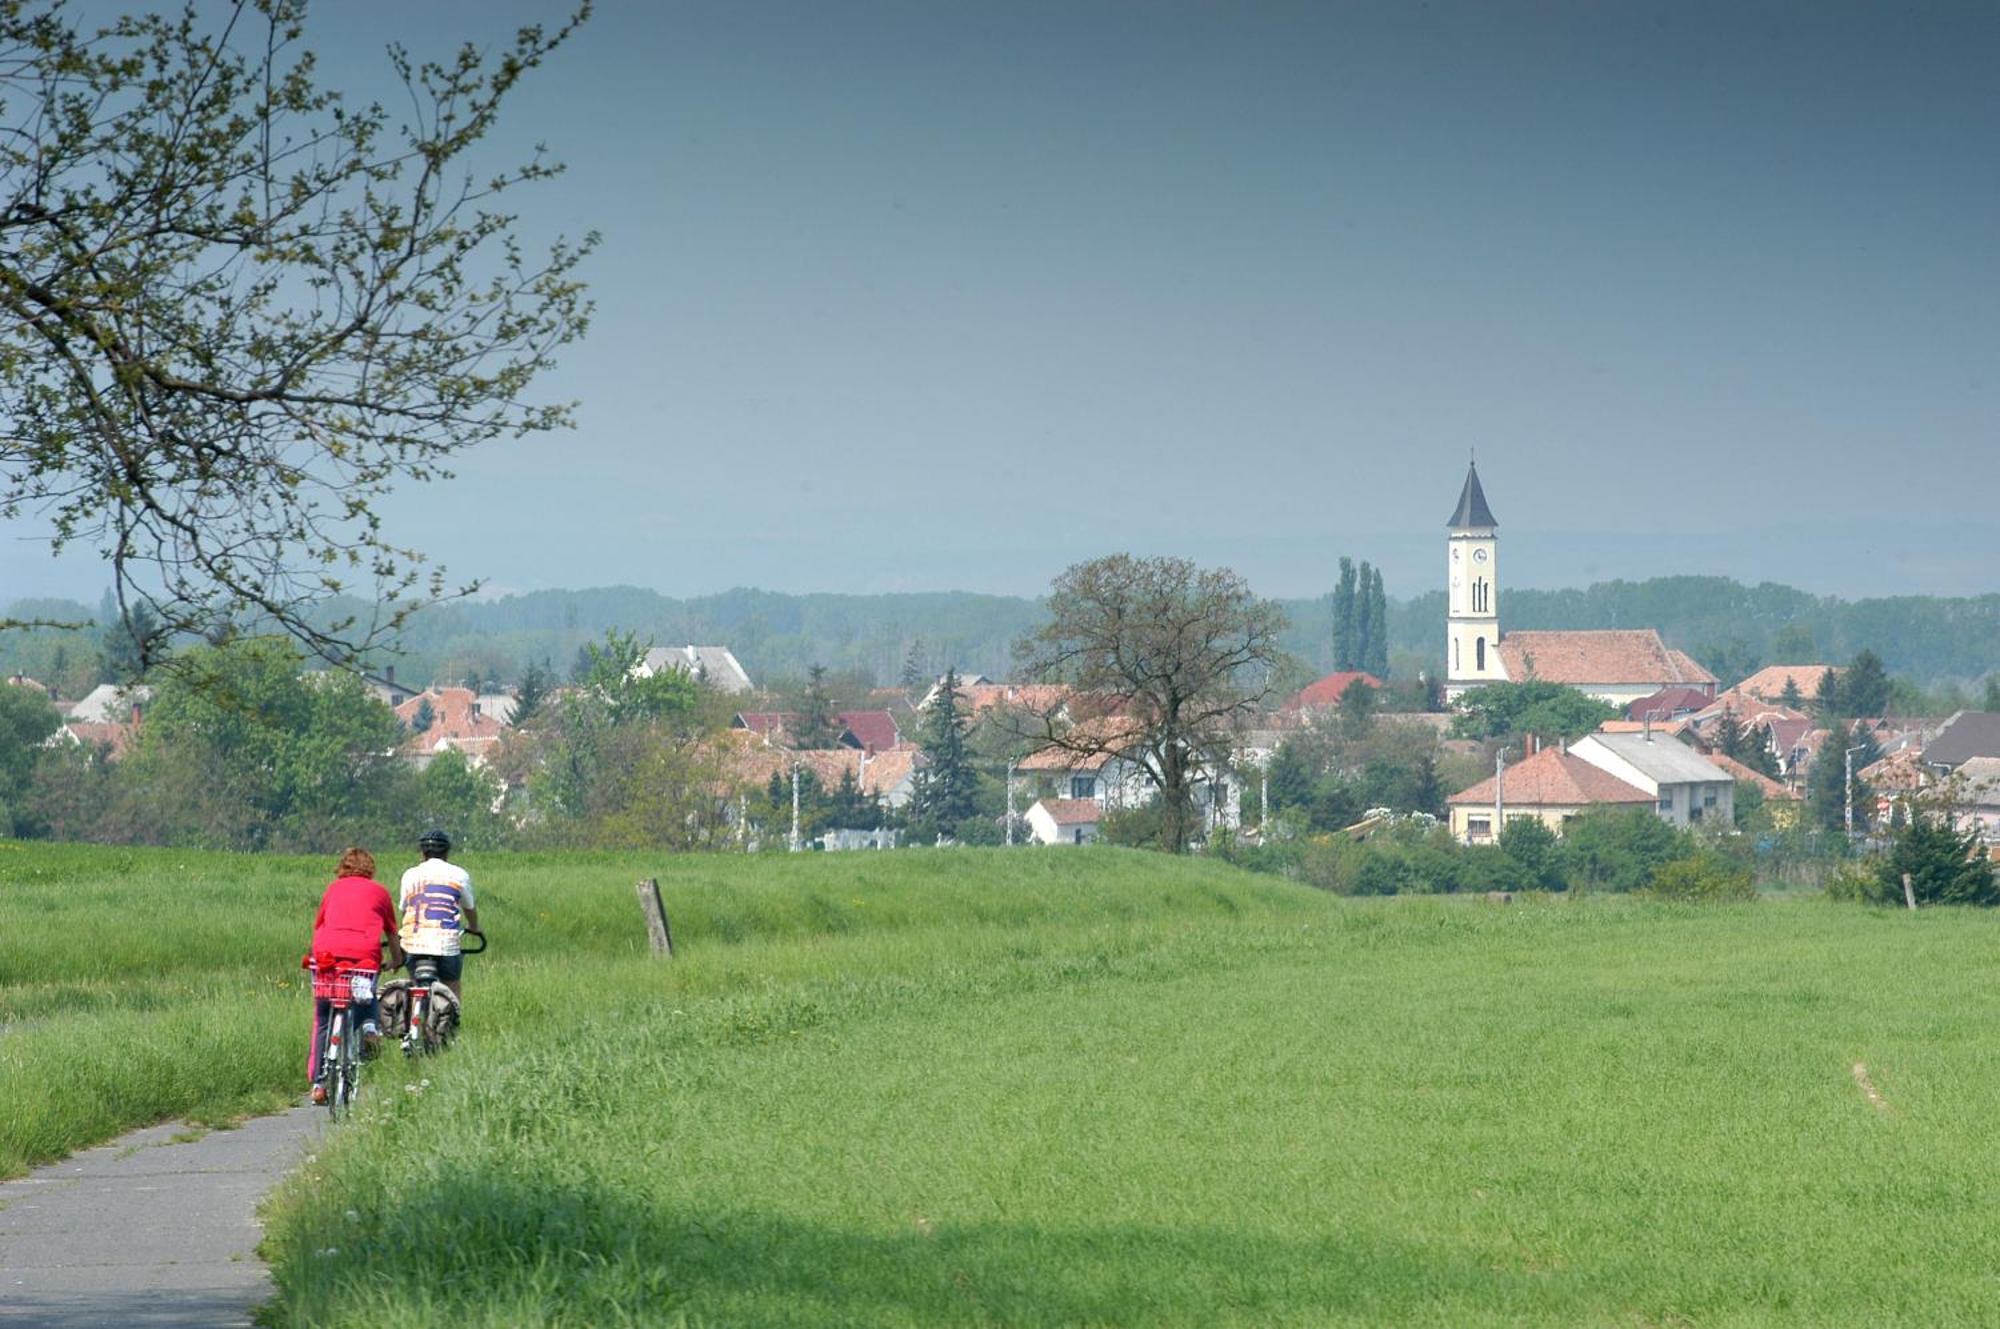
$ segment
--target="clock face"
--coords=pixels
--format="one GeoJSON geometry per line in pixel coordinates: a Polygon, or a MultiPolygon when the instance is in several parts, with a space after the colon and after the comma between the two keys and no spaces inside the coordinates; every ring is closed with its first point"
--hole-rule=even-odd
{"type": "Polygon", "coordinates": [[[1483,563],[1487,560],[1487,552],[1483,547],[1474,551],[1473,557],[1476,562],[1483,563]]]}

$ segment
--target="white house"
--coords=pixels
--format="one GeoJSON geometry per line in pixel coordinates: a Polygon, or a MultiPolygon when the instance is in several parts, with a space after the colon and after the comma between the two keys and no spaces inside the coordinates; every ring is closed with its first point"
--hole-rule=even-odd
{"type": "Polygon", "coordinates": [[[1571,743],[1569,753],[1652,795],[1659,815],[1679,827],[1704,822],[1719,822],[1724,828],[1733,824],[1734,779],[1730,774],[1680,741],[1662,734],[1597,732],[1571,743]]]}
{"type": "Polygon", "coordinates": [[[740,693],[754,690],[751,680],[730,649],[724,646],[687,646],[651,647],[631,672],[638,677],[651,677],[667,669],[677,669],[725,693],[740,693]]]}
{"type": "MultiPolygon", "coordinates": [[[[1114,715],[1081,722],[1075,730],[1095,729],[1106,750],[1078,753],[1054,744],[1037,751],[1019,761],[1014,770],[1048,790],[1055,801],[1092,801],[1102,813],[1140,807],[1150,802],[1159,791],[1138,756],[1119,752],[1121,734],[1134,728],[1131,721],[1114,715]]],[[[1241,794],[1227,770],[1199,766],[1192,774],[1192,795],[1196,814],[1206,830],[1233,829],[1241,825],[1241,794]]]]}
{"type": "Polygon", "coordinates": [[[1045,799],[1037,801],[1028,811],[1025,818],[1029,837],[1033,842],[1046,845],[1085,845],[1096,841],[1103,810],[1098,802],[1090,798],[1066,799],[1045,799]]]}

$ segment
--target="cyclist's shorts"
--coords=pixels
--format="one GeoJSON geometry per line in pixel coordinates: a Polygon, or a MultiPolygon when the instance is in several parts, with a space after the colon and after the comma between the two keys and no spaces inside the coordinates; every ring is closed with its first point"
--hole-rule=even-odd
{"type": "Polygon", "coordinates": [[[412,954],[407,957],[409,966],[409,971],[414,979],[417,964],[427,962],[435,965],[438,979],[447,982],[460,982],[463,970],[463,954],[433,956],[429,955],[412,954]]]}

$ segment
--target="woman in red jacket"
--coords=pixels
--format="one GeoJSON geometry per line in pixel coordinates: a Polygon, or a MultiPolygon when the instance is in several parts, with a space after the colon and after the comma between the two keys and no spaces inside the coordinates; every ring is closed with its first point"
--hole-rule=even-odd
{"type": "MultiPolygon", "coordinates": [[[[393,904],[385,887],[373,879],[375,860],[367,851],[351,847],[342,854],[334,879],[325,890],[315,921],[310,954],[321,964],[324,956],[372,973],[379,972],[383,942],[390,946],[390,968],[400,966],[404,961],[393,904]]],[[[324,1102],[326,1087],[318,1081],[319,1028],[327,1017],[329,1002],[323,998],[314,999],[314,1023],[308,1058],[308,1071],[314,1103],[324,1102]]],[[[364,1048],[371,1049],[379,1042],[379,998],[352,1006],[362,1032],[364,1048]]]]}

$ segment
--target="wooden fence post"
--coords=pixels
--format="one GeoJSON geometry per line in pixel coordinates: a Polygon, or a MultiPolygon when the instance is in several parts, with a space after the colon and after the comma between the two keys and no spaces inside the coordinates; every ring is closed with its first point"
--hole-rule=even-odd
{"type": "Polygon", "coordinates": [[[1918,906],[1914,895],[1911,874],[1906,872],[1901,875],[1902,884],[1907,906],[1911,910],[1916,910],[1918,906]]]}
{"type": "Polygon", "coordinates": [[[673,957],[673,945],[669,921],[665,912],[657,879],[649,879],[638,882],[636,889],[648,931],[651,952],[655,956],[673,957]]]}

